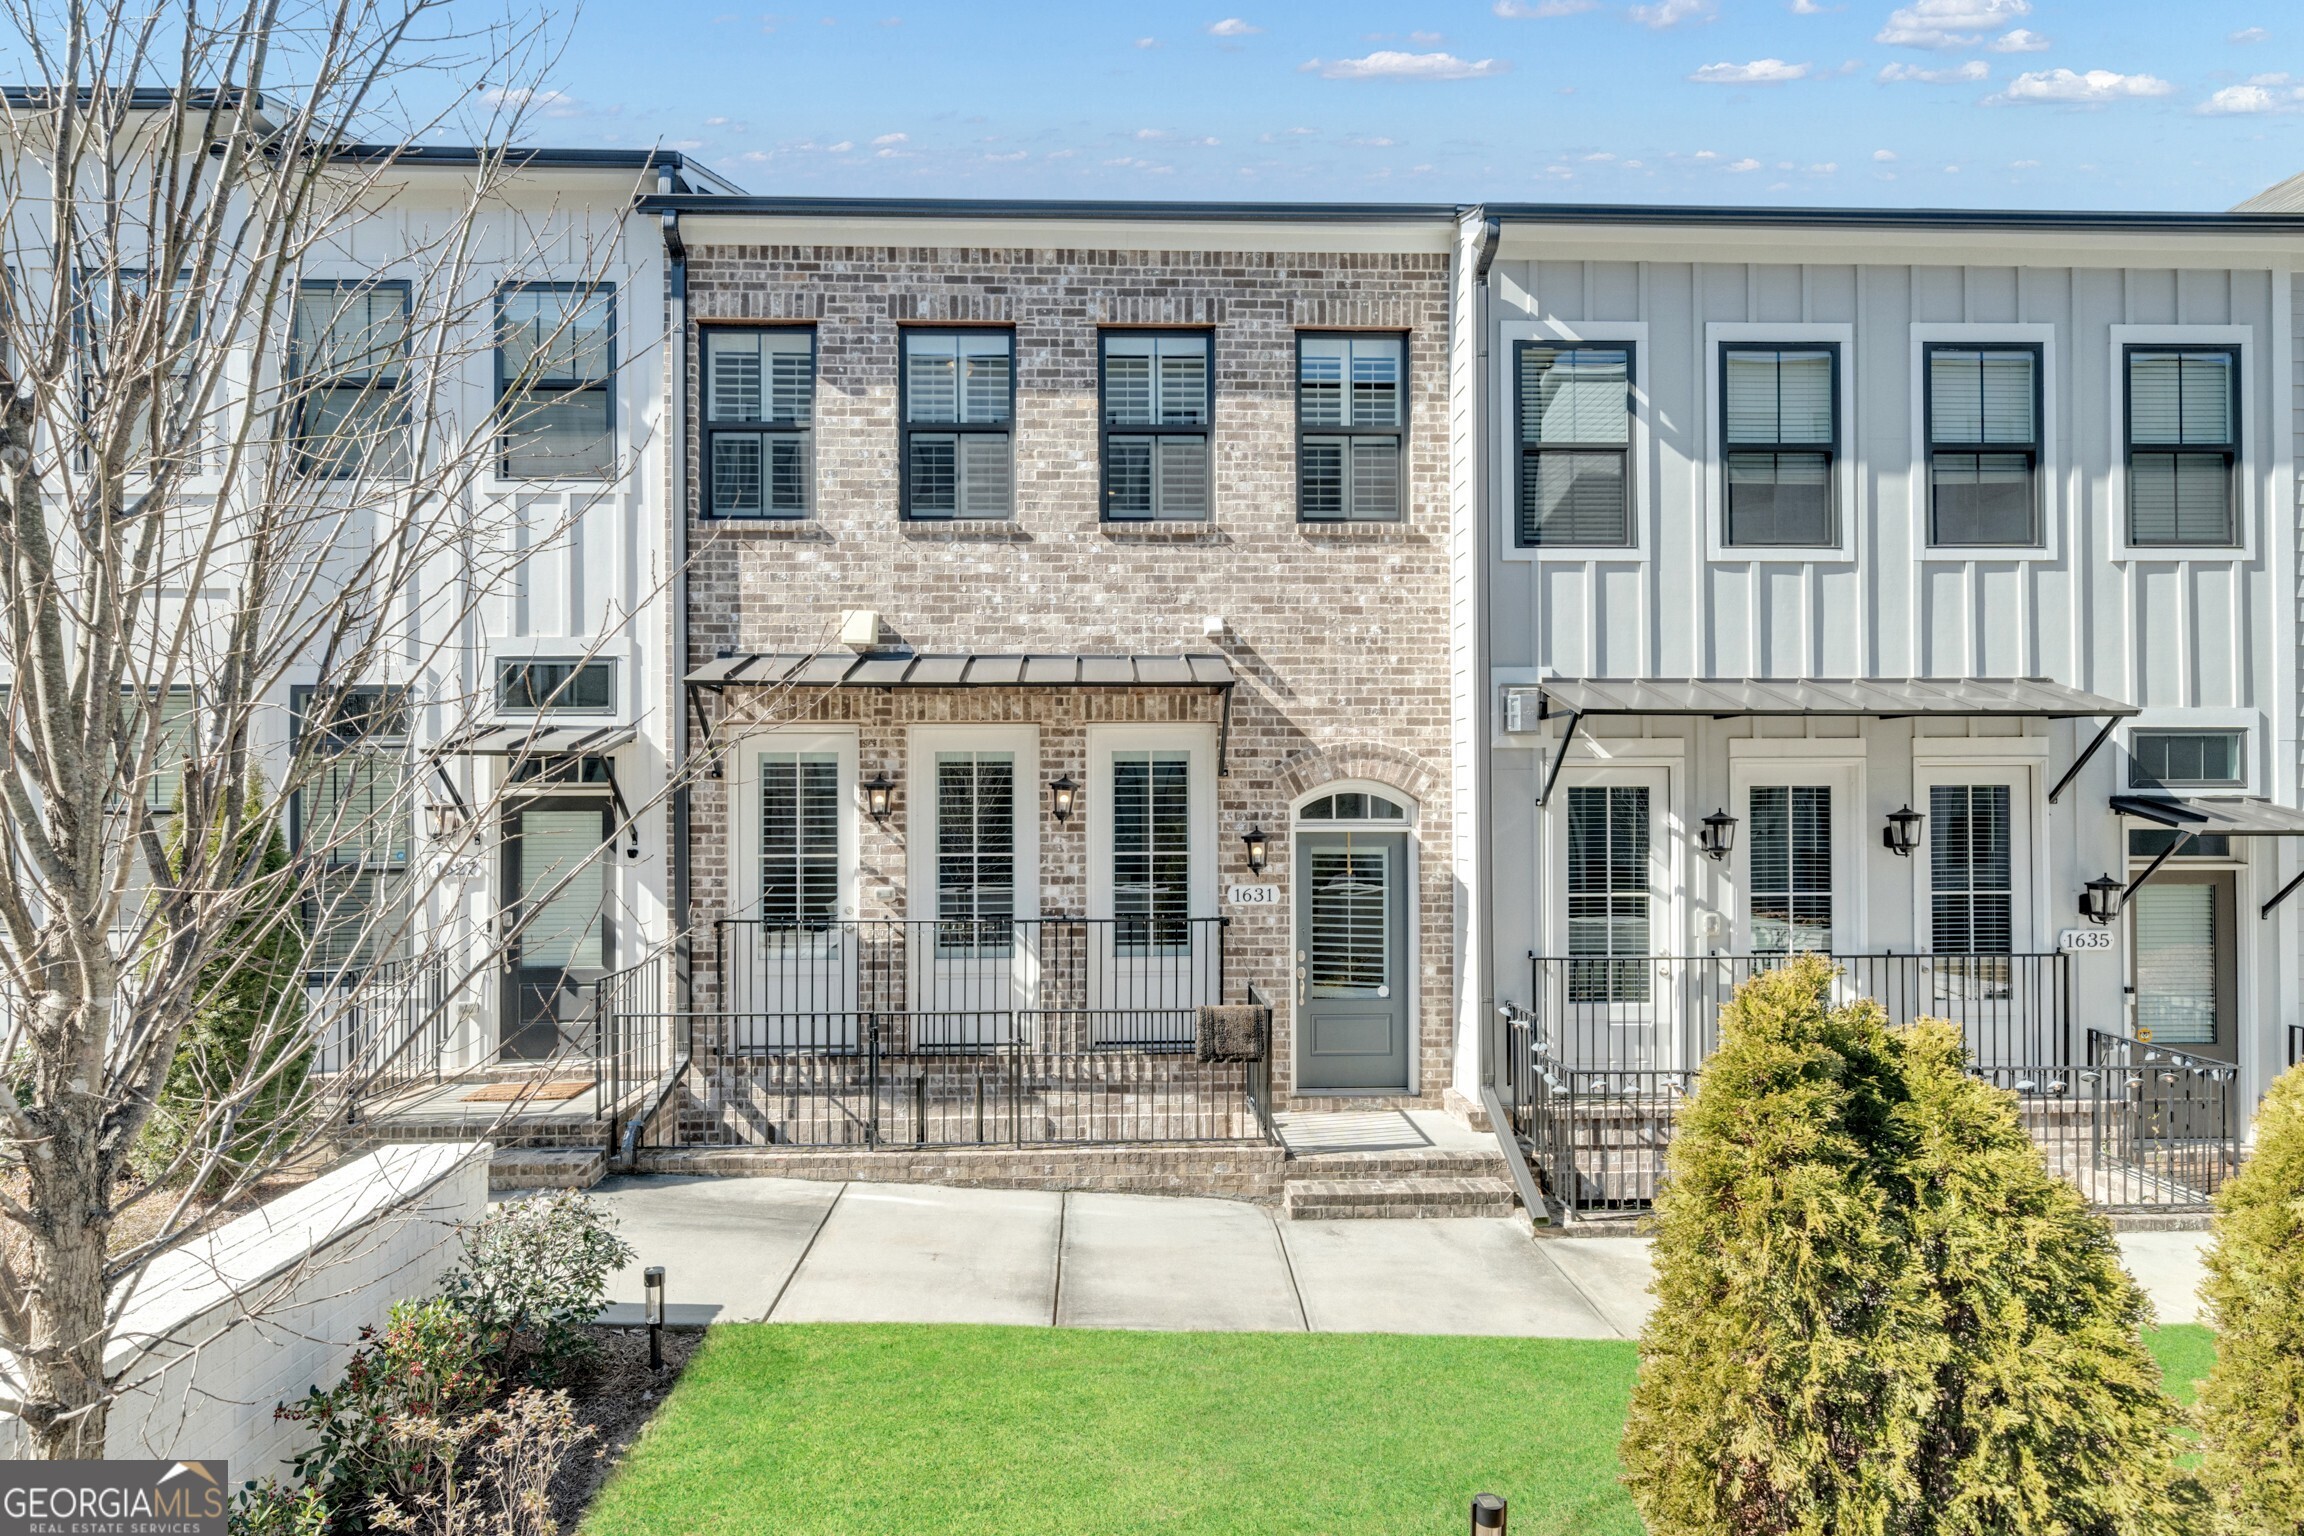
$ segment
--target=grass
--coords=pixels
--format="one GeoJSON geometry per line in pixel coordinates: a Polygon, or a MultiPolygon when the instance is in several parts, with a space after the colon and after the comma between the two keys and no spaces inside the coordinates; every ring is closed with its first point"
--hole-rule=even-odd
{"type": "MultiPolygon", "coordinates": [[[[1517,1536],[1637,1536],[1642,1528],[1618,1483],[1616,1449],[1636,1361],[1631,1343],[1377,1335],[1172,1334],[977,1327],[752,1325],[715,1328],[663,1410],[583,1522],[583,1536],[698,1536],[909,1531],[1037,1536],[1078,1534],[1460,1532],[1474,1492],[1505,1494],[1517,1536]]],[[[2170,1326],[2148,1335],[2173,1391],[2187,1402],[2213,1358],[2213,1336],[2202,1326],[2170,1326]]]]}

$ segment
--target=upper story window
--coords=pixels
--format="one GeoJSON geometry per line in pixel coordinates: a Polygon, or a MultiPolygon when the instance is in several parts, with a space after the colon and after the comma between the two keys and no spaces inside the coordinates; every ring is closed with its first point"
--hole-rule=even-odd
{"type": "Polygon", "coordinates": [[[410,863],[414,839],[412,780],[406,745],[411,722],[408,696],[401,688],[360,684],[339,689],[299,688],[291,691],[295,733],[308,764],[290,798],[291,844],[314,870],[303,917],[313,940],[312,971],[358,968],[404,954],[410,946],[410,863]]]}
{"type": "Polygon", "coordinates": [[[348,478],[364,474],[398,478],[409,473],[410,425],[405,396],[408,368],[410,288],[406,282],[372,283],[316,281],[298,285],[291,328],[289,369],[294,391],[293,434],[299,472],[330,478],[348,478]]]}
{"type": "Polygon", "coordinates": [[[1825,548],[1840,543],[1834,482],[1837,456],[1839,346],[1833,343],[1791,345],[1728,343],[1722,348],[1725,545],[1825,548]]]}
{"type": "Polygon", "coordinates": [[[1523,342],[1516,346],[1518,460],[1517,539],[1519,546],[1629,546],[1634,542],[1631,485],[1633,347],[1630,343],[1566,344],[1523,342]]]}
{"type": "Polygon", "coordinates": [[[501,476],[514,479],[600,478],[610,474],[614,460],[612,378],[615,366],[613,290],[604,285],[540,283],[510,285],[498,291],[496,396],[501,476]]]}
{"type": "Polygon", "coordinates": [[[1940,546],[2031,546],[2040,541],[2037,482],[2041,457],[2040,349],[2036,346],[1932,344],[1926,348],[1927,384],[1926,397],[1929,488],[1929,543],[1940,546]]]}
{"type": "Polygon", "coordinates": [[[1397,520],[1402,516],[1405,371],[1405,337],[1305,335],[1298,342],[1299,514],[1304,521],[1397,520]]]}
{"type": "Polygon", "coordinates": [[[611,714],[617,709],[614,661],[541,658],[503,658],[496,663],[496,700],[498,709],[504,713],[611,714]]]}
{"type": "Polygon", "coordinates": [[[1014,338],[1012,332],[988,330],[947,331],[907,330],[902,339],[904,516],[915,519],[1004,518],[1013,514],[1014,338]]]}
{"type": "Polygon", "coordinates": [[[813,391],[815,371],[814,332],[805,329],[743,330],[712,328],[704,331],[705,409],[702,427],[707,489],[706,513],[718,517],[804,517],[811,511],[813,391]]]}
{"type": "Polygon", "coordinates": [[[2129,739],[2129,782],[2131,788],[2239,788],[2245,785],[2243,754],[2246,732],[2240,729],[2204,730],[2136,730],[2129,739]]]}
{"type": "Polygon", "coordinates": [[[2239,351],[2233,347],[2130,346],[2125,353],[2128,493],[2128,544],[2139,546],[2229,546],[2237,543],[2235,482],[2239,453],[2239,351]]]}
{"type": "Polygon", "coordinates": [[[1209,337],[1203,334],[1108,333],[1101,337],[1104,511],[1107,520],[1206,519],[1210,505],[1209,423],[1213,412],[1209,337]]]}

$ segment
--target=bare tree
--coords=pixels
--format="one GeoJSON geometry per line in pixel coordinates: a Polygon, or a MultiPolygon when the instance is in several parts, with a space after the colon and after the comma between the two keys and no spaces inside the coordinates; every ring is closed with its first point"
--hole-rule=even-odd
{"type": "MultiPolygon", "coordinates": [[[[592,423],[550,384],[609,366],[579,276],[614,248],[622,210],[514,208],[519,152],[482,152],[445,196],[414,197],[423,148],[451,127],[466,144],[517,144],[551,41],[529,24],[472,25],[446,0],[160,7],[6,0],[7,46],[37,74],[0,116],[0,668],[0,1004],[0,1408],[22,1418],[41,1457],[103,1455],[109,1405],[126,1384],[105,1350],[144,1266],[204,1218],[329,1135],[346,1089],[410,1048],[414,1030],[341,1038],[325,1082],[310,1070],[377,960],[435,931],[489,825],[487,798],[466,786],[435,838],[419,835],[422,803],[452,770],[404,741],[439,739],[479,711],[475,634],[526,553],[565,530],[524,524],[488,481],[516,428],[524,452],[593,454],[592,423]],[[503,312],[499,283],[547,274],[578,299],[503,312]],[[235,1006],[249,1028],[226,1049],[202,1035],[202,1020],[235,1006]],[[453,79],[456,119],[423,117],[406,102],[453,79]],[[471,384],[503,357],[516,378],[502,402],[471,384]],[[391,901],[345,872],[393,868],[391,901]],[[285,852],[287,806],[301,808],[293,852],[285,852]],[[169,1093],[190,1060],[198,1092],[169,1093]]],[[[501,935],[458,951],[453,982],[485,973],[501,935]]]]}

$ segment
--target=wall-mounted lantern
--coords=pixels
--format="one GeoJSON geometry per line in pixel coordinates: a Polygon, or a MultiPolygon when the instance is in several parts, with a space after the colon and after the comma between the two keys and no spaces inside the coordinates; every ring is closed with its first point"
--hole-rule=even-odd
{"type": "Polygon", "coordinates": [[[430,835],[437,841],[446,842],[456,839],[463,831],[469,820],[462,807],[443,801],[434,801],[427,805],[430,835]]]}
{"type": "Polygon", "coordinates": [[[1900,809],[1888,814],[1887,823],[1882,832],[1883,847],[1900,857],[1911,857],[1919,846],[1923,814],[1913,811],[1908,803],[1900,809]]]}
{"type": "Polygon", "coordinates": [[[882,772],[876,772],[875,776],[863,785],[866,796],[868,813],[877,822],[884,823],[889,814],[894,783],[882,772]]]}
{"type": "Polygon", "coordinates": [[[1737,819],[1721,808],[1703,819],[1699,840],[1700,849],[1710,860],[1719,861],[1728,857],[1733,848],[1737,819]]]}
{"type": "Polygon", "coordinates": [[[2123,883],[2107,874],[2088,881],[2080,897],[2078,905],[2080,914],[2091,923],[2100,926],[2108,925],[2117,916],[2120,909],[2123,883]]]}
{"type": "Polygon", "coordinates": [[[1265,870],[1268,856],[1268,836],[1260,826],[1251,826],[1241,837],[1246,850],[1247,863],[1252,874],[1260,874],[1265,870]]]}
{"type": "Polygon", "coordinates": [[[1067,774],[1049,782],[1051,813],[1059,824],[1067,822],[1075,809],[1079,786],[1067,774]]]}

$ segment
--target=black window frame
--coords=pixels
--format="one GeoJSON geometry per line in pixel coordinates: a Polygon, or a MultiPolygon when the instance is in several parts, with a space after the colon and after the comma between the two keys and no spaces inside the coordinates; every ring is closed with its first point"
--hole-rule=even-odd
{"type": "Polygon", "coordinates": [[[490,658],[490,695],[494,712],[500,716],[540,719],[552,718],[615,719],[621,715],[621,671],[614,657],[559,654],[532,654],[528,655],[500,655],[490,658]],[[532,669],[546,666],[567,667],[569,675],[538,702],[527,704],[506,703],[504,694],[509,672],[515,669],[532,669]],[[605,669],[609,678],[609,702],[604,706],[584,706],[551,702],[575,685],[580,675],[593,668],[605,669]]]}
{"type": "Polygon", "coordinates": [[[2045,385],[2045,345],[2037,342],[1967,341],[1948,340],[1924,342],[1921,381],[1927,505],[1927,543],[1930,548],[1957,549],[2038,549],[2045,543],[2043,504],[2045,385]],[[2028,443],[1981,442],[1970,444],[1937,443],[1935,432],[1933,366],[1939,352],[2024,353],[2032,357],[2032,437],[2028,443]],[[2023,452],[2028,463],[2029,532],[2025,539],[2001,541],[1953,540],[1938,535],[1935,464],[1938,454],[1975,457],[2023,452]]]}
{"type": "Polygon", "coordinates": [[[1296,510],[1298,523],[1322,526],[1362,524],[1397,525],[1409,522],[1408,441],[1412,399],[1413,331],[1406,329],[1349,330],[1309,328],[1295,332],[1291,378],[1296,420],[1296,510]],[[1308,426],[1304,419],[1303,359],[1306,340],[1336,340],[1391,339],[1400,347],[1400,368],[1397,386],[1398,422],[1392,428],[1367,428],[1351,426],[1308,426]],[[1397,479],[1396,512],[1381,516],[1355,516],[1349,509],[1341,516],[1310,515],[1306,509],[1305,480],[1306,440],[1310,438],[1346,438],[1345,485],[1350,488],[1351,442],[1360,438],[1389,439],[1396,443],[1395,462],[1397,479]]]}
{"type": "MultiPolygon", "coordinates": [[[[728,324],[710,323],[699,325],[699,371],[696,412],[699,437],[699,518],[711,521],[792,523],[813,519],[817,510],[814,443],[816,424],[814,410],[820,377],[820,345],[817,325],[811,322],[763,323],[745,322],[728,324]],[[711,355],[715,337],[763,334],[805,334],[808,341],[810,421],[801,427],[782,422],[714,422],[711,416],[712,386],[711,355]],[[805,506],[795,513],[768,510],[763,495],[763,509],[757,513],[723,512],[713,504],[714,442],[719,435],[799,437],[809,442],[805,506]]],[[[767,459],[763,458],[763,477],[768,473],[767,459]]]]}
{"type": "MultiPolygon", "coordinates": [[[[415,730],[413,691],[405,685],[376,683],[335,686],[306,684],[289,688],[291,760],[306,749],[306,742],[320,738],[309,750],[332,758],[360,752],[405,753],[415,730]],[[311,724],[312,701],[325,693],[344,699],[360,696],[375,700],[364,713],[343,712],[324,729],[311,724]]],[[[324,877],[310,873],[304,880],[313,883],[299,902],[313,973],[326,976],[340,969],[357,975],[372,965],[389,965],[404,959],[416,946],[411,925],[382,935],[384,953],[372,953],[359,962],[352,953],[332,961],[319,958],[331,942],[323,935],[324,901],[334,911],[336,893],[319,889],[324,877]]],[[[367,839],[357,840],[357,857],[345,861],[343,845],[321,850],[321,868],[360,879],[374,876],[377,901],[396,899],[384,884],[388,877],[412,878],[417,861],[413,803],[397,851],[378,856],[367,839]]],[[[291,856],[308,869],[314,867],[306,844],[306,794],[320,787],[312,780],[295,789],[288,797],[288,844],[291,856]]],[[[390,793],[412,795],[416,764],[399,756],[395,766],[408,770],[405,777],[397,776],[390,793]]]]}
{"type": "Polygon", "coordinates": [[[2124,343],[2121,350],[2120,375],[2123,464],[2126,484],[2121,512],[2123,543],[2136,549],[2232,549],[2244,545],[2241,515],[2240,477],[2244,423],[2242,415],[2244,348],[2237,342],[2124,343]],[[2139,353],[2216,354],[2230,358],[2228,414],[2231,435],[2222,446],[2147,444],[2140,448],[2147,455],[2222,457],[2224,465],[2227,538],[2213,541],[2139,539],[2136,534],[2135,503],[2137,480],[2135,462],[2140,449],[2134,438],[2133,360],[2139,353]]]}
{"type": "Polygon", "coordinates": [[[1715,364],[1720,450],[1720,496],[1718,540],[1721,549],[1786,550],[1840,550],[1847,544],[1846,512],[1840,493],[1840,471],[1844,456],[1844,427],[1846,348],[1839,340],[1786,340],[1740,339],[1719,342],[1715,364]],[[1748,352],[1780,353],[1785,352],[1828,352],[1832,358],[1829,415],[1831,435],[1828,443],[1785,444],[1780,437],[1769,444],[1738,444],[1732,434],[1729,406],[1728,375],[1731,356],[1748,352]],[[1789,542],[1738,540],[1732,537],[1734,526],[1731,462],[1738,453],[1822,453],[1826,458],[1824,482],[1827,490],[1829,537],[1821,542],[1789,542]]]}
{"type": "Polygon", "coordinates": [[[938,524],[993,523],[1013,520],[1018,516],[1015,465],[1017,403],[1020,378],[1018,332],[1012,324],[984,325],[925,324],[900,326],[897,344],[899,516],[902,521],[938,524]],[[988,334],[1005,335],[1009,346],[1009,384],[1007,413],[1001,423],[913,423],[910,418],[911,402],[909,348],[914,337],[979,336],[988,334]],[[1010,446],[1009,503],[1007,511],[997,514],[950,512],[918,512],[913,505],[912,441],[916,432],[926,436],[950,436],[964,434],[1000,435],[1008,438],[1010,446]]]}
{"type": "Polygon", "coordinates": [[[1638,343],[1628,341],[1527,338],[1514,342],[1511,356],[1513,469],[1513,540],[1515,549],[1629,549],[1638,547],[1636,479],[1638,430],[1638,343]],[[1524,356],[1531,349],[1569,352],[1584,349],[1620,351],[1625,355],[1625,438],[1621,444],[1560,443],[1531,445],[1522,437],[1526,416],[1524,356]],[[1569,540],[1549,541],[1534,537],[1525,512],[1531,462],[1547,452],[1594,454],[1608,451],[1622,457],[1622,538],[1614,541],[1569,540]]]}
{"type": "MultiPolygon", "coordinates": [[[[413,281],[406,279],[363,278],[359,279],[299,279],[295,285],[291,301],[287,377],[292,386],[306,380],[304,361],[296,339],[295,313],[307,291],[360,294],[383,291],[398,291],[402,301],[403,334],[400,341],[400,379],[384,391],[396,408],[398,430],[410,431],[414,415],[408,403],[413,362],[413,281]]],[[[293,407],[292,450],[297,474],[326,480],[349,480],[373,473],[385,478],[408,479],[413,477],[413,442],[406,444],[399,473],[373,469],[366,454],[356,463],[332,472],[307,450],[303,416],[319,392],[355,391],[364,394],[374,387],[373,375],[334,375],[311,396],[299,390],[293,407]]]]}
{"type": "MultiPolygon", "coordinates": [[[[1215,514],[1214,411],[1216,372],[1215,331],[1209,327],[1111,326],[1097,330],[1097,408],[1099,435],[1099,521],[1120,524],[1159,522],[1213,522],[1215,514]],[[1206,349],[1201,423],[1194,425],[1116,425],[1110,420],[1108,385],[1109,342],[1117,337],[1198,337],[1206,349]],[[1197,515],[1165,513],[1156,506],[1148,515],[1115,514],[1112,505],[1112,438],[1165,437],[1199,438],[1204,445],[1207,480],[1204,511],[1197,515]]],[[[1153,370],[1154,400],[1158,401],[1158,369],[1153,370]]]]}
{"type": "Polygon", "coordinates": [[[2247,787],[2250,732],[2246,726],[2178,726],[2135,727],[2129,734],[2125,747],[2128,768],[2127,787],[2133,790],[2172,789],[2243,790],[2247,787]],[[2136,750],[2137,742],[2148,739],[2216,737],[2234,741],[2233,757],[2235,773],[2224,779],[2153,777],[2145,773],[2136,750]]]}
{"type": "Polygon", "coordinates": [[[618,287],[613,281],[520,280],[498,283],[491,302],[493,374],[491,412],[493,434],[496,438],[494,470],[498,480],[523,483],[605,482],[617,479],[618,401],[620,310],[618,287]],[[571,395],[597,388],[605,400],[603,435],[608,451],[608,462],[597,471],[565,471],[539,475],[513,473],[510,468],[510,435],[503,430],[502,420],[509,384],[505,374],[504,330],[506,301],[511,295],[536,292],[561,293],[603,297],[607,304],[607,342],[603,376],[598,383],[567,386],[530,384],[525,391],[532,396],[539,392],[571,395]]]}

